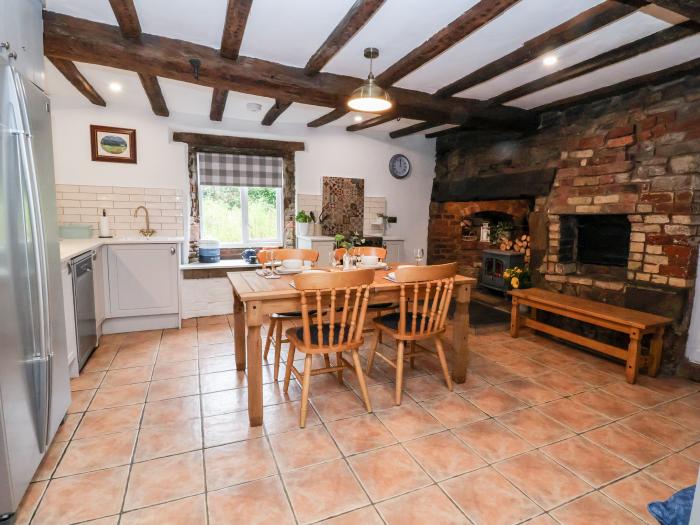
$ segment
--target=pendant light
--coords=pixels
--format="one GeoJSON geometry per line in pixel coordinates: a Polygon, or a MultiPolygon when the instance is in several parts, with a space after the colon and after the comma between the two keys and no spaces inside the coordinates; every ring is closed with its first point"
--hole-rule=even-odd
{"type": "Polygon", "coordinates": [[[353,91],[347,103],[348,107],[353,110],[358,111],[375,113],[385,111],[391,108],[393,104],[388,94],[383,88],[376,84],[372,71],[372,61],[379,56],[379,50],[376,48],[365,48],[364,53],[364,57],[370,59],[370,71],[367,80],[360,86],[353,91]]]}

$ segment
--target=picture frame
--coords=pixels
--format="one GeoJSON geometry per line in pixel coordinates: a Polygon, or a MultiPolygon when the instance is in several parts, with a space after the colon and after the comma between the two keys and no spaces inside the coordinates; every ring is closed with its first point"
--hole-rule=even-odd
{"type": "Polygon", "coordinates": [[[91,145],[91,153],[92,161],[126,163],[137,163],[137,153],[136,130],[134,129],[95,125],[90,125],[91,145]]]}

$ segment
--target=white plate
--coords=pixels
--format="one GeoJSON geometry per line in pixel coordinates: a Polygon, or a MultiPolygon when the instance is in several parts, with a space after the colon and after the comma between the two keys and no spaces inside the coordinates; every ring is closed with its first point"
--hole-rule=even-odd
{"type": "Polygon", "coordinates": [[[318,269],[307,269],[302,271],[306,274],[313,273],[329,273],[324,270],[318,269]]]}
{"type": "Polygon", "coordinates": [[[383,269],[387,268],[387,263],[383,262],[379,262],[375,264],[373,264],[373,265],[360,263],[357,267],[364,269],[383,269]]]}
{"type": "Polygon", "coordinates": [[[283,275],[292,275],[300,273],[304,271],[304,269],[303,268],[295,269],[287,269],[282,267],[278,267],[274,270],[276,274],[283,275]]]}

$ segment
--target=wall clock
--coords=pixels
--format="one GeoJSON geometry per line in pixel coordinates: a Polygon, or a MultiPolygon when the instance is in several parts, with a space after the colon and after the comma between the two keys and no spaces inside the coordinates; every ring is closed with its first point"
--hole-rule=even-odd
{"type": "Polygon", "coordinates": [[[389,168],[390,174],[394,177],[398,179],[402,179],[406,178],[409,174],[411,169],[411,165],[409,159],[405,155],[401,154],[396,154],[391,157],[389,164],[389,168]]]}

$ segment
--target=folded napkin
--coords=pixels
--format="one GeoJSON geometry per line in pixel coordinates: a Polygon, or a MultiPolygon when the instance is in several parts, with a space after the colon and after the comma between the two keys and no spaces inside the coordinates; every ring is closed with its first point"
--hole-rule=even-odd
{"type": "Polygon", "coordinates": [[[397,282],[395,272],[390,272],[384,277],[385,279],[393,282],[397,282]]]}

